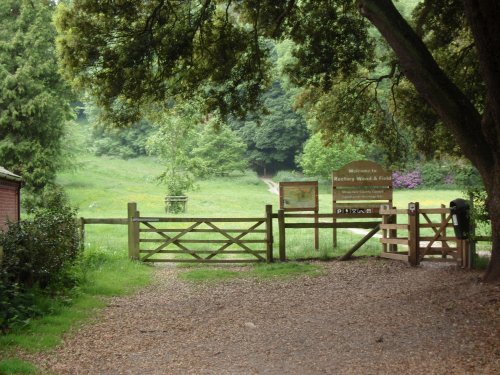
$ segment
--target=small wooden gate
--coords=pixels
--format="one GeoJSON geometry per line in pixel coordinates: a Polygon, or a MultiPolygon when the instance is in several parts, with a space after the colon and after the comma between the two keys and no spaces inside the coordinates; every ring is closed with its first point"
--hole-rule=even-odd
{"type": "Polygon", "coordinates": [[[189,218],[179,217],[173,218],[151,217],[141,217],[135,203],[129,203],[128,207],[129,235],[129,257],[146,262],[232,263],[267,262],[272,261],[272,206],[266,206],[266,216],[259,218],[189,218]]]}
{"type": "Polygon", "coordinates": [[[457,239],[454,234],[452,228],[450,209],[442,205],[441,208],[420,209],[418,202],[408,204],[408,209],[386,209],[381,211],[383,222],[381,226],[383,236],[380,240],[383,247],[381,257],[399,260],[407,261],[412,265],[417,265],[421,262],[429,260],[436,261],[450,261],[457,262],[461,267],[471,268],[471,256],[468,241],[457,239]],[[394,215],[407,215],[407,224],[394,224],[394,215]]]}

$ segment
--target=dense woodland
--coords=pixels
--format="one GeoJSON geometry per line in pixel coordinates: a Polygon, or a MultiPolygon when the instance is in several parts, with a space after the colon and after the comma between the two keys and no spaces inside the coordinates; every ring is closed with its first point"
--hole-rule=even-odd
{"type": "MultiPolygon", "coordinates": [[[[328,180],[331,171],[353,160],[367,158],[398,172],[397,186],[404,188],[459,186],[486,208],[483,218],[492,220],[493,252],[485,280],[498,281],[500,272],[500,10],[496,1],[423,0],[253,1],[132,1],[118,2],[26,0],[4,0],[0,5],[0,165],[24,178],[23,208],[34,215],[33,230],[40,231],[35,219],[59,212],[60,222],[69,222],[73,212],[56,181],[58,171],[78,167],[65,136],[76,126],[92,126],[87,145],[95,154],[128,159],[149,154],[162,163],[163,173],[156,178],[164,184],[166,195],[186,195],[198,179],[235,174],[251,169],[262,175],[272,175],[283,170],[294,170],[305,176],[328,180]]],[[[17,271],[16,283],[57,287],[71,283],[67,274],[52,278],[14,264],[1,275],[6,283],[17,271]]],[[[77,247],[72,226],[67,225],[70,258],[77,258],[77,247]]],[[[23,228],[7,239],[13,247],[23,228]]]]}

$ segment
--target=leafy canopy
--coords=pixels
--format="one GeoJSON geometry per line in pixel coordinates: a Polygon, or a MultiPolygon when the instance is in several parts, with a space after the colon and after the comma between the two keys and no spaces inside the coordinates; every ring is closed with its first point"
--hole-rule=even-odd
{"type": "Polygon", "coordinates": [[[336,76],[349,74],[371,57],[371,48],[366,27],[367,22],[361,17],[353,1],[302,1],[295,5],[293,1],[258,1],[252,0],[239,2],[213,1],[152,1],[96,2],[92,0],[75,0],[68,5],[60,4],[56,22],[59,31],[58,48],[65,74],[77,86],[89,90],[103,109],[106,117],[118,124],[134,122],[140,118],[141,106],[156,102],[164,103],[174,98],[190,98],[201,95],[203,110],[208,113],[217,108],[223,115],[230,113],[241,115],[259,104],[259,95],[270,83],[269,43],[265,39],[270,37],[287,36],[297,41],[297,62],[293,75],[295,81],[329,87],[336,76]],[[319,33],[311,33],[319,27],[327,34],[327,39],[319,33]]]}
{"type": "Polygon", "coordinates": [[[65,163],[63,141],[65,123],[71,116],[69,103],[71,92],[58,73],[57,62],[54,45],[56,32],[51,22],[54,9],[54,5],[49,2],[40,0],[26,1],[7,0],[0,2],[0,159],[2,166],[22,176],[25,182],[25,190],[36,197],[45,186],[54,182],[56,171],[65,163]]]}

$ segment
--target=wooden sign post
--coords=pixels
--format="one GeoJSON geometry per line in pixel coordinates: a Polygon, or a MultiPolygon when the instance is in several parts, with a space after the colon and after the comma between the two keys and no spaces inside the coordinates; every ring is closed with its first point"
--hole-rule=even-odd
{"type": "MultiPolygon", "coordinates": [[[[318,181],[300,181],[296,182],[279,182],[280,204],[280,209],[284,211],[313,211],[315,214],[314,220],[316,225],[319,221],[318,216],[319,207],[318,198],[318,181]]],[[[314,243],[315,249],[319,250],[319,228],[315,225],[314,243]]]]}
{"type": "MultiPolygon", "coordinates": [[[[379,164],[366,160],[350,162],[349,164],[336,171],[332,172],[333,223],[339,218],[357,219],[362,218],[379,218],[380,205],[388,205],[392,207],[393,198],[392,181],[392,173],[384,169],[379,164]]],[[[336,227],[333,230],[333,246],[337,248],[337,236],[336,227]]]]}

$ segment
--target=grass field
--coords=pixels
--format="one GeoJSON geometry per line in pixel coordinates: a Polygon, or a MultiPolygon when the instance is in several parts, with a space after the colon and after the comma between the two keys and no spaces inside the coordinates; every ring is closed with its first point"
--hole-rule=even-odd
{"type": "MultiPolygon", "coordinates": [[[[96,157],[85,151],[84,147],[79,147],[78,158],[79,167],[76,171],[61,173],[58,180],[66,189],[73,204],[78,207],[80,217],[92,217],[125,218],[127,211],[127,202],[136,202],[142,216],[165,216],[164,205],[165,188],[156,182],[155,177],[161,173],[162,167],[153,157],[147,157],[125,160],[108,157],[96,157]]],[[[187,213],[183,216],[200,217],[264,217],[265,204],[271,204],[275,213],[279,207],[278,196],[269,193],[265,184],[251,171],[243,175],[208,179],[198,181],[196,189],[188,193],[189,198],[187,213]]],[[[360,239],[360,235],[347,230],[339,230],[338,248],[332,250],[332,231],[324,229],[320,231],[320,251],[313,250],[313,230],[287,230],[287,255],[289,259],[308,258],[329,258],[343,254],[353,244],[360,239]]],[[[86,246],[102,248],[125,255],[127,251],[127,227],[115,225],[89,225],[86,229],[86,246]]],[[[460,191],[448,190],[439,191],[417,190],[395,190],[394,195],[394,205],[402,209],[410,202],[420,202],[421,207],[437,207],[441,204],[449,205],[450,200],[461,196],[460,191]]],[[[331,195],[327,187],[321,187],[319,196],[320,212],[327,213],[332,211],[331,195]]],[[[372,239],[358,251],[356,255],[376,255],[380,250],[380,245],[377,239],[372,239]]],[[[81,128],[76,132],[75,142],[82,145],[86,130],[81,128]]],[[[275,224],[274,238],[278,238],[275,224]]],[[[275,254],[277,251],[277,243],[275,243],[275,254]]]]}

